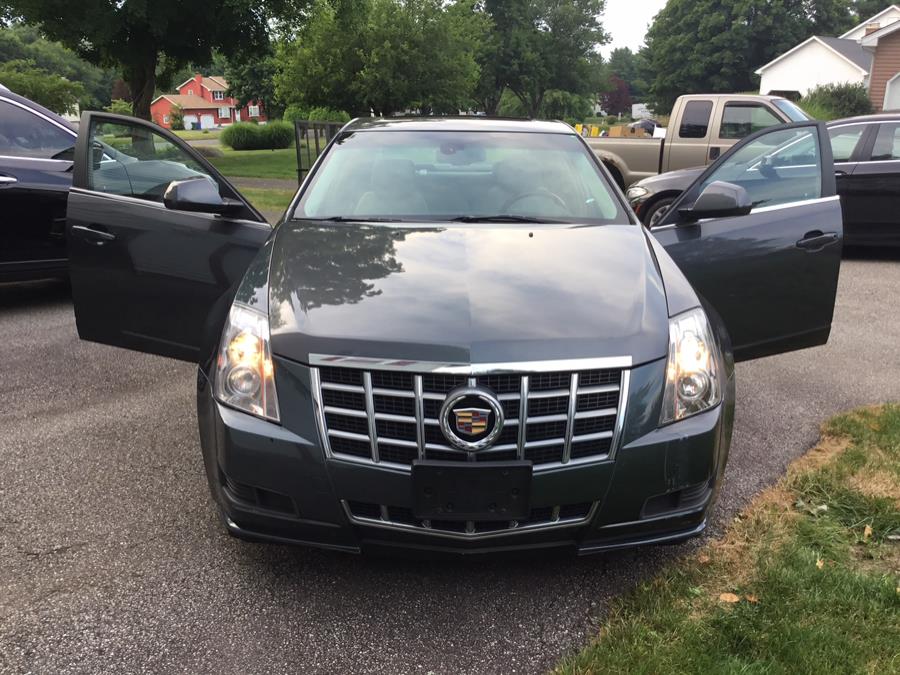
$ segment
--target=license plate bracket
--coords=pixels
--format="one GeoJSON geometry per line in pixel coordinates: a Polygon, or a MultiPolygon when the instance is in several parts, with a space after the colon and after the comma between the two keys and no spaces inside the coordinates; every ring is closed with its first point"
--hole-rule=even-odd
{"type": "Polygon", "coordinates": [[[415,460],[412,465],[413,514],[417,519],[432,520],[456,520],[502,521],[524,519],[530,514],[530,497],[533,469],[532,463],[528,461],[502,462],[453,462],[430,460],[415,460]]]}

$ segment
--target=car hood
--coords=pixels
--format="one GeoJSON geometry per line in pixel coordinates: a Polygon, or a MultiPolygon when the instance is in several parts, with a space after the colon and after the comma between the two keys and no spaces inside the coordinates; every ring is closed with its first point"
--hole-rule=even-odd
{"type": "Polygon", "coordinates": [[[683,191],[689,187],[708,167],[702,166],[670,171],[656,175],[650,176],[641,180],[634,184],[634,186],[644,187],[654,193],[670,189],[677,189],[683,191]]]}
{"type": "Polygon", "coordinates": [[[632,225],[579,227],[555,225],[509,226],[398,227],[390,225],[326,224],[284,222],[276,233],[269,270],[269,310],[273,353],[308,364],[311,355],[344,355],[471,364],[630,356],[635,364],[665,356],[668,341],[667,305],[663,285],[640,227],[632,225]]]}

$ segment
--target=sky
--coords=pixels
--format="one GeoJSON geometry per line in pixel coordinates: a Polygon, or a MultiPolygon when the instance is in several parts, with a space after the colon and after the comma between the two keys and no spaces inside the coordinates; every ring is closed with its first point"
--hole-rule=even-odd
{"type": "Polygon", "coordinates": [[[647,28],[653,17],[657,13],[665,6],[667,0],[606,0],[606,8],[603,18],[603,26],[612,38],[611,42],[601,48],[602,53],[606,58],[615,47],[628,47],[635,51],[642,45],[647,28]]]}

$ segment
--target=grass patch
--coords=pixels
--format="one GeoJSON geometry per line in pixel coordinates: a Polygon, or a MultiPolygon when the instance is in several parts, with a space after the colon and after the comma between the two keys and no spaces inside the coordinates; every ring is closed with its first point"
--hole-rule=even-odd
{"type": "Polygon", "coordinates": [[[294,190],[267,189],[257,188],[242,188],[240,192],[253,206],[260,210],[273,211],[284,211],[289,204],[295,192],[294,190]]]}
{"type": "Polygon", "coordinates": [[[900,673],[900,405],[888,405],[839,416],[825,425],[820,446],[795,462],[780,483],[758,497],[735,521],[723,539],[712,542],[696,554],[678,562],[615,603],[595,642],[557,667],[561,673],[900,673]]]}
{"type": "Polygon", "coordinates": [[[295,148],[275,150],[258,150],[236,151],[223,147],[223,156],[208,160],[226,176],[269,178],[297,180],[297,157],[295,148]]]}
{"type": "Polygon", "coordinates": [[[215,130],[173,130],[173,133],[184,140],[217,140],[222,130],[217,129],[215,130]]]}

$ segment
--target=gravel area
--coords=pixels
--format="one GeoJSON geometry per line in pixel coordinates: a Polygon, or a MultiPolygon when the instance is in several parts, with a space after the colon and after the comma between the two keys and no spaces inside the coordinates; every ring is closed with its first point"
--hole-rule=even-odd
{"type": "MultiPolygon", "coordinates": [[[[242,543],[227,536],[218,522],[207,491],[198,442],[194,406],[194,366],[78,341],[67,287],[50,284],[0,287],[0,393],[0,672],[227,672],[529,673],[542,671],[590,637],[611,598],[654,572],[660,564],[697,544],[649,548],[581,559],[561,553],[466,560],[409,560],[353,556],[280,546],[242,543]]],[[[824,347],[739,365],[737,420],[729,467],[712,530],[719,531],[750,498],[779,477],[788,463],[816,442],[819,424],[832,414],[856,406],[900,398],[900,253],[882,257],[860,256],[844,261],[831,343],[824,347]]]]}

